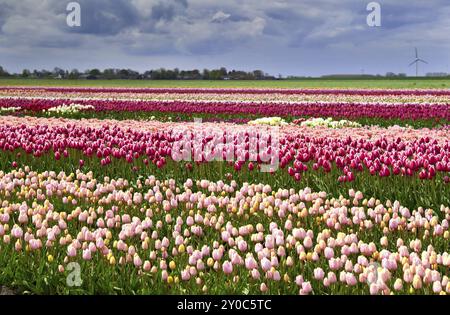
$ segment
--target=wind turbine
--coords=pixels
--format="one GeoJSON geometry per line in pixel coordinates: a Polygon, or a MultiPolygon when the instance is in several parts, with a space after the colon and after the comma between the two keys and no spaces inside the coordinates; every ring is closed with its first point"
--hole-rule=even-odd
{"type": "Polygon", "coordinates": [[[418,66],[419,62],[423,62],[423,63],[427,64],[429,63],[424,60],[419,58],[418,55],[418,51],[416,47],[415,50],[415,60],[408,65],[411,66],[414,64],[416,65],[416,77],[418,77],[418,66]]]}

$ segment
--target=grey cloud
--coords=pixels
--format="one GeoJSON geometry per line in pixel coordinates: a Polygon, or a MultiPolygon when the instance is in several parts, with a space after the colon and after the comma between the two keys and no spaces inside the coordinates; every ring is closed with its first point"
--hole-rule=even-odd
{"type": "Polygon", "coordinates": [[[8,17],[11,11],[11,7],[9,4],[5,3],[3,4],[2,5],[0,11],[0,35],[2,32],[2,28],[8,17]]]}
{"type": "Polygon", "coordinates": [[[173,6],[164,4],[165,3],[160,3],[158,4],[152,8],[152,12],[151,17],[156,20],[172,20],[175,15],[175,10],[173,6]]]}
{"type": "Polygon", "coordinates": [[[151,16],[155,20],[171,20],[177,15],[183,14],[188,6],[187,0],[175,0],[173,1],[163,1],[158,3],[152,7],[151,16]]]}
{"type": "Polygon", "coordinates": [[[67,26],[66,31],[84,34],[105,35],[115,35],[126,29],[137,25],[139,18],[138,10],[127,0],[116,0],[112,1],[106,0],[79,0],[81,8],[81,27],[75,27],[71,28],[67,26]]]}

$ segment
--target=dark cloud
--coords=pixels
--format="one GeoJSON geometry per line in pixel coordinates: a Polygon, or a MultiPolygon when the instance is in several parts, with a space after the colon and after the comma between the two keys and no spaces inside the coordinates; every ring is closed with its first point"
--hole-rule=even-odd
{"type": "Polygon", "coordinates": [[[164,3],[159,3],[152,8],[151,18],[157,21],[160,20],[169,20],[169,21],[173,19],[175,15],[175,9],[172,5],[168,5],[164,3]]]}
{"type": "Polygon", "coordinates": [[[128,0],[116,0],[112,1],[108,0],[78,0],[81,7],[81,27],[67,27],[66,29],[70,32],[74,32],[83,34],[104,35],[115,35],[128,28],[135,26],[139,23],[139,14],[136,8],[128,0]]]}
{"type": "Polygon", "coordinates": [[[266,13],[267,16],[272,19],[277,20],[277,23],[282,23],[296,21],[300,20],[301,16],[298,15],[298,13],[288,8],[274,8],[276,9],[272,9],[266,13]]]}
{"type": "Polygon", "coordinates": [[[418,6],[413,4],[411,8],[405,10],[405,7],[398,4],[387,4],[382,8],[383,18],[383,27],[387,29],[395,29],[401,27],[406,27],[410,25],[416,25],[432,21],[436,14],[439,10],[439,8],[428,7],[418,6]]]}
{"type": "Polygon", "coordinates": [[[12,7],[10,4],[6,3],[2,3],[0,9],[0,35],[2,32],[2,28],[4,24],[7,20],[9,15],[13,12],[12,7]]]}

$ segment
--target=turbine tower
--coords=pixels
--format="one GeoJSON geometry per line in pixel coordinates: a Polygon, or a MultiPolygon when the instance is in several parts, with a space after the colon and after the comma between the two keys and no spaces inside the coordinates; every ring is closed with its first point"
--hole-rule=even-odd
{"type": "Polygon", "coordinates": [[[418,55],[418,51],[416,47],[415,50],[415,60],[408,65],[411,66],[414,64],[416,65],[416,77],[418,77],[419,68],[418,70],[418,68],[419,62],[423,62],[423,63],[427,64],[429,63],[424,60],[419,58],[418,55]]]}

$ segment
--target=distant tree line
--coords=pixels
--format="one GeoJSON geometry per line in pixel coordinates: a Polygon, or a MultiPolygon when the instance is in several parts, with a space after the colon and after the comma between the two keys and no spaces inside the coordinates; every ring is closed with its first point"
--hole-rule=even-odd
{"type": "Polygon", "coordinates": [[[272,80],[276,78],[260,70],[256,70],[249,72],[238,70],[228,70],[223,67],[219,69],[205,69],[201,71],[197,69],[192,70],[168,69],[163,68],[146,71],[142,73],[129,69],[116,69],[112,68],[103,70],[95,69],[89,69],[83,72],[76,69],[70,71],[55,67],[52,71],[46,70],[32,70],[24,69],[22,73],[10,74],[0,66],[0,77],[23,78],[46,79],[69,79],[74,80],[81,79],[94,80],[98,79],[113,80],[117,79],[132,80],[272,80]]]}
{"type": "MultiPolygon", "coordinates": [[[[10,73],[0,66],[0,77],[40,79],[65,79],[76,80],[80,79],[93,80],[101,79],[106,80],[115,80],[119,79],[126,80],[267,80],[284,79],[281,75],[277,77],[272,76],[260,70],[256,70],[248,72],[239,70],[228,70],[224,67],[217,69],[205,69],[201,71],[197,69],[192,70],[168,69],[162,68],[154,70],[149,70],[142,73],[129,69],[119,69],[111,68],[103,70],[95,69],[89,69],[83,72],[73,69],[69,71],[56,67],[52,71],[46,70],[32,70],[25,69],[20,73],[10,73]]],[[[401,78],[413,78],[404,73],[398,73],[388,72],[384,75],[360,74],[336,74],[324,75],[319,78],[326,79],[377,79],[390,78],[394,79],[401,78]]],[[[443,72],[426,73],[427,78],[435,78],[450,77],[450,74],[443,72]]],[[[287,76],[286,79],[307,79],[313,77],[299,76],[287,76]]]]}

